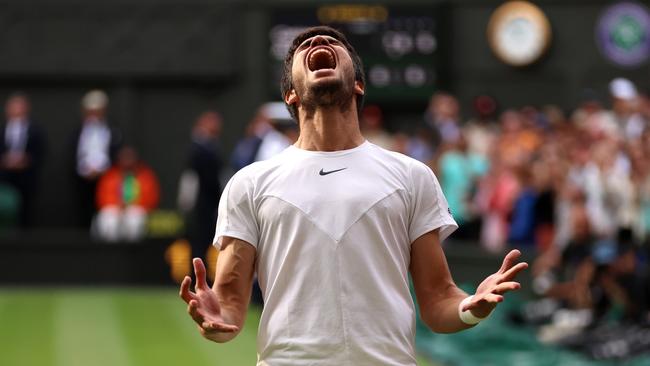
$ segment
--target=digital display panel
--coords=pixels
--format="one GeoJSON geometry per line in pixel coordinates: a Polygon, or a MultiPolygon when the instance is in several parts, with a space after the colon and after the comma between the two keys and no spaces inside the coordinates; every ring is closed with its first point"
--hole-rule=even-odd
{"type": "Polygon", "coordinates": [[[445,43],[441,36],[445,10],[441,6],[421,7],[406,7],[379,5],[340,4],[305,8],[277,9],[273,11],[269,34],[269,52],[271,72],[270,89],[274,96],[278,95],[278,87],[282,70],[282,61],[294,37],[307,27],[318,25],[329,25],[343,32],[362,58],[366,74],[366,99],[371,102],[419,102],[426,101],[436,89],[445,84],[442,79],[445,43]]]}

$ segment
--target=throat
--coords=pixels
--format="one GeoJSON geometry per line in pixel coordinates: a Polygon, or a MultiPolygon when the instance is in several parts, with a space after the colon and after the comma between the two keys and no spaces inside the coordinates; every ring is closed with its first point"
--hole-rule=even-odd
{"type": "Polygon", "coordinates": [[[350,149],[361,145],[365,140],[360,131],[356,110],[353,114],[345,113],[332,113],[322,109],[318,109],[312,116],[301,115],[300,121],[300,135],[294,146],[301,149],[313,151],[337,151],[350,149]]]}

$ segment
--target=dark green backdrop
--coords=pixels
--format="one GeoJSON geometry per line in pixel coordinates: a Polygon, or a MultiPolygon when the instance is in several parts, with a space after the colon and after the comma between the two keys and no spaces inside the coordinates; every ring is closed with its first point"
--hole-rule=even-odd
{"type": "MultiPolygon", "coordinates": [[[[0,0],[0,99],[17,89],[27,92],[33,99],[33,116],[46,130],[49,147],[38,200],[38,225],[49,227],[70,226],[73,222],[69,168],[70,135],[79,122],[79,99],[90,88],[104,88],[110,95],[110,122],[124,132],[127,143],[133,143],[160,176],[163,208],[174,208],[178,176],[183,167],[192,119],[205,108],[217,108],[225,118],[223,148],[229,152],[259,104],[276,97],[268,93],[268,29],[271,9],[279,5],[289,13],[293,4],[306,5],[307,1],[256,1],[176,0],[86,1],[0,0]]],[[[592,86],[606,96],[606,83],[615,76],[627,76],[644,88],[650,87],[650,64],[631,70],[620,69],[605,61],[596,48],[594,30],[599,14],[609,1],[535,1],[549,17],[553,30],[553,43],[545,59],[532,67],[517,69],[501,64],[488,49],[485,31],[490,14],[500,2],[484,0],[464,1],[447,1],[448,21],[444,34],[449,43],[446,53],[445,88],[457,94],[465,107],[476,94],[491,93],[505,106],[555,103],[567,109],[575,105],[583,88],[592,86]]],[[[392,123],[412,123],[420,118],[425,107],[425,100],[407,104],[385,105],[392,123]]],[[[406,4],[425,6],[445,2],[432,0],[407,2],[394,0],[391,6],[406,4]]]]}

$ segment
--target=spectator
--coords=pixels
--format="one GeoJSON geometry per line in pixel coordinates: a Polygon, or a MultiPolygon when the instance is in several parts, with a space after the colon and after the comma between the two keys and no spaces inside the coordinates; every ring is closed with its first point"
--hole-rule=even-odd
{"type": "Polygon", "coordinates": [[[647,274],[640,270],[640,266],[637,260],[637,253],[636,246],[632,243],[630,232],[626,230],[620,230],[616,241],[600,243],[601,246],[608,245],[612,248],[605,249],[613,253],[610,258],[604,258],[594,277],[593,285],[596,289],[594,299],[594,307],[598,319],[613,320],[621,322],[634,324],[646,320],[646,315],[648,308],[648,300],[645,292],[648,281],[647,274]]]}
{"type": "Polygon", "coordinates": [[[605,112],[602,103],[601,99],[595,90],[588,88],[581,91],[579,104],[571,116],[571,120],[579,127],[585,127],[587,119],[594,115],[600,114],[605,112]]]}
{"type": "Polygon", "coordinates": [[[260,161],[268,159],[282,151],[296,141],[298,136],[298,126],[289,113],[284,103],[280,102],[265,103],[262,107],[262,112],[272,126],[263,137],[254,161],[260,161]]]}
{"type": "Polygon", "coordinates": [[[509,220],[513,205],[520,191],[520,186],[517,178],[512,168],[495,158],[491,163],[490,170],[486,176],[481,182],[477,194],[477,203],[483,216],[480,236],[482,245],[491,251],[501,251],[506,243],[509,229],[509,220]]]}
{"type": "Polygon", "coordinates": [[[547,148],[541,150],[539,159],[535,161],[531,167],[532,173],[533,186],[537,194],[536,200],[534,206],[534,229],[535,243],[538,253],[542,253],[547,250],[552,246],[555,233],[555,216],[557,208],[556,202],[558,186],[562,176],[562,167],[561,160],[557,155],[557,145],[551,143],[544,146],[547,148]]]}
{"type": "Polygon", "coordinates": [[[594,146],[592,158],[599,171],[599,184],[602,188],[602,195],[600,198],[608,220],[612,225],[610,237],[613,237],[620,229],[631,230],[634,221],[638,215],[636,211],[635,202],[637,198],[630,176],[630,162],[628,156],[620,151],[619,143],[613,141],[603,141],[594,146]]]}
{"type": "Polygon", "coordinates": [[[497,125],[495,119],[497,107],[496,101],[492,97],[485,95],[477,96],[473,101],[472,106],[476,117],[468,121],[463,127],[463,133],[467,141],[469,151],[480,156],[485,159],[489,159],[490,154],[496,140],[498,132],[497,125]]]}
{"type": "MultiPolygon", "coordinates": [[[[429,162],[434,156],[434,144],[431,143],[434,141],[433,131],[427,126],[418,126],[414,135],[409,137],[407,141],[399,141],[397,144],[397,151],[403,151],[406,155],[423,162],[429,162]]],[[[397,137],[401,140],[401,135],[397,137]]]]}
{"type": "Polygon", "coordinates": [[[146,232],[146,225],[147,213],[156,208],[159,198],[159,185],[154,172],[139,159],[136,152],[132,147],[124,146],[118,151],[116,164],[107,171],[100,179],[97,187],[96,200],[98,211],[96,222],[96,232],[101,239],[114,242],[119,240],[136,241],[142,238],[146,232]]]}
{"type": "Polygon", "coordinates": [[[610,94],[612,98],[612,111],[611,115],[619,130],[619,135],[628,140],[638,139],[643,132],[647,123],[639,112],[641,105],[641,100],[635,85],[630,80],[623,78],[616,78],[610,82],[609,86],[610,94]]]}
{"type": "Polygon", "coordinates": [[[432,96],[426,118],[428,125],[433,129],[436,136],[433,145],[434,149],[438,148],[440,144],[457,143],[461,136],[459,123],[460,121],[459,111],[460,111],[458,102],[456,98],[449,93],[438,92],[432,96]]]}
{"type": "Polygon", "coordinates": [[[535,213],[535,207],[539,195],[534,182],[533,172],[528,169],[522,167],[517,170],[517,177],[519,182],[520,190],[513,204],[512,217],[510,224],[508,238],[509,242],[518,246],[529,247],[533,246],[535,242],[535,224],[536,220],[535,213]]]}
{"type": "Polygon", "coordinates": [[[89,227],[95,212],[95,193],[97,189],[97,182],[104,172],[111,167],[112,159],[120,144],[120,139],[117,133],[110,128],[106,120],[106,114],[108,103],[108,96],[102,90],[93,90],[84,95],[81,102],[82,110],[82,125],[74,134],[73,152],[74,156],[74,174],[76,185],[75,194],[78,200],[78,213],[81,226],[89,227]]]}
{"type": "Polygon", "coordinates": [[[245,136],[237,142],[231,156],[231,167],[236,171],[254,162],[264,137],[269,130],[273,128],[264,112],[264,108],[260,106],[253,119],[249,123],[245,131],[245,136]]]}
{"type": "Polygon", "coordinates": [[[646,124],[645,125],[645,131],[647,131],[650,127],[650,92],[648,91],[647,91],[642,94],[641,93],[640,102],[640,106],[639,111],[645,120],[646,124]]]}
{"type": "Polygon", "coordinates": [[[537,292],[561,301],[564,306],[571,308],[585,308],[590,306],[591,299],[589,287],[592,279],[594,269],[591,256],[595,240],[592,233],[585,205],[584,197],[576,196],[573,200],[570,214],[571,236],[567,245],[561,252],[547,253],[534,263],[535,287],[537,292]]]}
{"type": "Polygon", "coordinates": [[[474,194],[481,178],[487,173],[489,166],[488,162],[484,157],[469,151],[465,140],[462,136],[457,142],[445,148],[437,163],[437,172],[443,192],[447,198],[450,210],[459,227],[454,237],[461,239],[478,239],[478,234],[480,227],[478,211],[474,206],[474,194]]]}
{"type": "Polygon", "coordinates": [[[646,243],[646,247],[650,249],[650,129],[646,129],[641,140],[630,146],[629,151],[632,169],[632,180],[637,201],[638,207],[637,219],[633,227],[637,238],[641,241],[646,243]]]}
{"type": "Polygon", "coordinates": [[[34,124],[30,117],[30,104],[26,95],[18,93],[9,96],[5,106],[6,124],[1,130],[2,134],[0,141],[0,182],[4,182],[14,188],[20,197],[18,220],[20,227],[27,228],[33,225],[34,199],[36,190],[38,175],[42,162],[44,147],[44,142],[42,134],[38,126],[34,124]]]}
{"type": "Polygon", "coordinates": [[[383,113],[379,106],[375,105],[368,105],[363,108],[360,121],[362,134],[370,142],[386,149],[393,150],[395,149],[395,143],[391,135],[384,129],[383,122],[383,113]]]}
{"type": "Polygon", "coordinates": [[[403,136],[398,135],[395,150],[402,151],[407,155],[422,162],[429,163],[443,152],[438,150],[442,147],[448,147],[457,143],[461,136],[461,132],[459,124],[459,105],[457,99],[449,93],[439,92],[433,95],[430,99],[428,107],[424,114],[423,123],[417,125],[413,134],[409,137],[407,141],[403,141],[403,136]]]}
{"type": "Polygon", "coordinates": [[[179,192],[179,205],[187,216],[187,226],[188,236],[192,249],[192,257],[206,258],[206,253],[212,242],[216,220],[217,208],[221,191],[220,176],[223,166],[223,162],[218,142],[222,127],[222,118],[216,111],[206,111],[199,116],[195,123],[192,133],[192,139],[187,167],[182,177],[179,192]]]}
{"type": "Polygon", "coordinates": [[[532,158],[533,154],[539,146],[541,142],[540,137],[534,128],[530,123],[520,112],[513,110],[507,110],[500,116],[500,124],[501,126],[500,135],[496,142],[496,152],[500,160],[506,165],[510,167],[516,167],[521,166],[529,162],[532,158]]]}

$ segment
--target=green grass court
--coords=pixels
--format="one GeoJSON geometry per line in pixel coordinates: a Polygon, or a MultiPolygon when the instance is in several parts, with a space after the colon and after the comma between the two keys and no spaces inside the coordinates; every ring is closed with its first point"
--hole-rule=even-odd
{"type": "MultiPolygon", "coordinates": [[[[0,290],[0,366],[148,366],[181,365],[204,366],[241,366],[254,365],[256,360],[255,341],[260,309],[251,308],[244,331],[232,342],[222,345],[208,342],[200,336],[185,310],[185,306],[174,288],[154,289],[146,288],[90,289],[64,289],[40,288],[21,289],[5,288],[0,290]]],[[[432,365],[420,359],[419,365],[428,366],[432,365]]]]}

